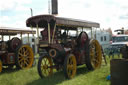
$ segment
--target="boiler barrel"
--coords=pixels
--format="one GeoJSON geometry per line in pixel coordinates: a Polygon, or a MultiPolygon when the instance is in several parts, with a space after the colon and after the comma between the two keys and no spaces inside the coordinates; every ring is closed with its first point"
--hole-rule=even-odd
{"type": "Polygon", "coordinates": [[[110,65],[111,64],[110,68],[111,72],[111,85],[128,85],[128,60],[124,59],[115,59],[111,60],[111,61],[110,65]]]}

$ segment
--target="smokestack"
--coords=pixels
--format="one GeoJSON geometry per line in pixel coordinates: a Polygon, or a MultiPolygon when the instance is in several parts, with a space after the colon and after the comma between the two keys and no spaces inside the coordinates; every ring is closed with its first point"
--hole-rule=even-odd
{"type": "Polygon", "coordinates": [[[58,1],[56,0],[52,0],[52,14],[56,14],[54,15],[58,14],[58,1]]]}

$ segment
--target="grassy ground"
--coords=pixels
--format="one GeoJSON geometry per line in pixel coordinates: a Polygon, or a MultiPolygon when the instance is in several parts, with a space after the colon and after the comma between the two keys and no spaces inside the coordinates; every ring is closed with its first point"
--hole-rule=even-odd
{"type": "Polygon", "coordinates": [[[90,73],[84,65],[80,67],[77,69],[77,73],[75,77],[73,79],[69,80],[64,77],[64,75],[63,71],[58,72],[54,73],[54,75],[50,77],[43,79],[40,78],[37,72],[37,68],[36,66],[26,70],[18,70],[14,69],[12,70],[4,69],[2,73],[0,75],[0,85],[110,85],[110,81],[107,81],[106,78],[110,73],[110,66],[109,61],[111,60],[107,59],[108,63],[108,65],[102,65],[101,68],[94,71],[90,71],[90,73]]]}

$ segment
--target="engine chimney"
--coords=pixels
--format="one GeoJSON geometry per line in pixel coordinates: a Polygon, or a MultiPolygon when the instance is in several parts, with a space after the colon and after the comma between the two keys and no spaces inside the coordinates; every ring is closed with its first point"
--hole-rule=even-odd
{"type": "Polygon", "coordinates": [[[52,14],[58,15],[56,14],[58,14],[58,1],[56,0],[51,0],[52,2],[51,6],[52,4],[52,14]]]}

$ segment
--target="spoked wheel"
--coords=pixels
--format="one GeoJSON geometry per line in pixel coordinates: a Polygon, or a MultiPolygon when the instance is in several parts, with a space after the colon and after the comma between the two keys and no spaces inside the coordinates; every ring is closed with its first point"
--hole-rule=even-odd
{"type": "Polygon", "coordinates": [[[100,45],[98,41],[96,40],[91,40],[90,43],[90,64],[92,64],[87,66],[91,66],[88,68],[94,69],[99,68],[101,66],[102,58],[102,50],[100,45]]]}
{"type": "Polygon", "coordinates": [[[76,59],[74,55],[72,54],[70,54],[65,58],[64,63],[64,71],[65,77],[71,79],[75,76],[76,72],[76,59]]]}
{"type": "Polygon", "coordinates": [[[39,59],[38,64],[37,70],[38,68],[38,72],[41,78],[47,77],[53,74],[53,70],[52,65],[53,67],[52,59],[47,55],[43,56],[42,55],[39,59]]]}
{"type": "Polygon", "coordinates": [[[2,61],[0,59],[0,74],[2,71],[2,61]]]}
{"type": "Polygon", "coordinates": [[[16,53],[16,64],[19,68],[24,69],[24,68],[28,68],[32,67],[32,66],[34,59],[34,55],[32,49],[29,45],[21,45],[18,49],[16,53]]]}

